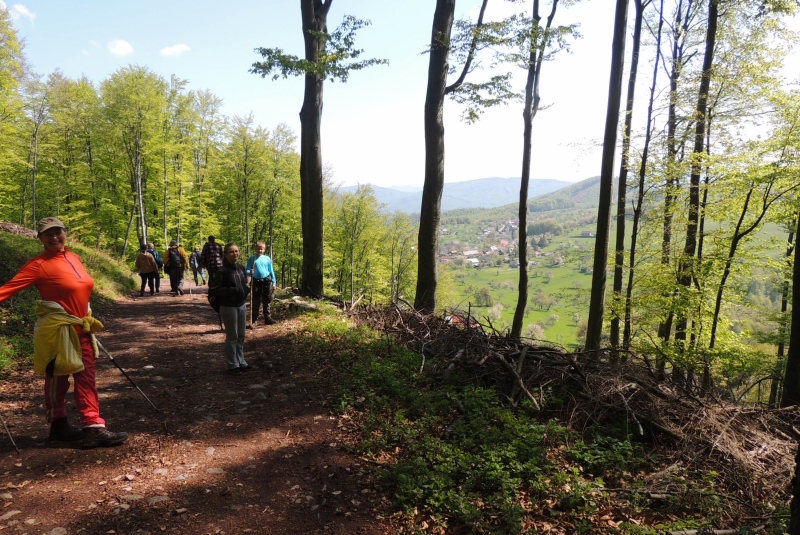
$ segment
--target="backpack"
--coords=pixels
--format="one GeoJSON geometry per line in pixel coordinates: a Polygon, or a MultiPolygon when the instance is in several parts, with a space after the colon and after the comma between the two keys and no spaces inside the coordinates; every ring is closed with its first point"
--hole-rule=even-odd
{"type": "Polygon", "coordinates": [[[170,247],[168,251],[169,259],[169,266],[173,269],[178,268],[182,268],[184,267],[183,263],[183,259],[177,248],[170,247]]]}
{"type": "Polygon", "coordinates": [[[147,252],[151,253],[155,259],[156,261],[157,266],[159,270],[163,268],[163,263],[162,259],[160,255],[156,250],[152,249],[148,249],[147,252]]]}

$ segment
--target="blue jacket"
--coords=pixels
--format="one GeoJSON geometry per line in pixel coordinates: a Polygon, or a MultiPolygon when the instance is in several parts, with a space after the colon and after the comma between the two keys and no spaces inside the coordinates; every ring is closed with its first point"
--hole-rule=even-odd
{"type": "Polygon", "coordinates": [[[263,254],[259,256],[253,255],[248,258],[246,269],[247,275],[257,280],[271,277],[273,283],[276,283],[276,276],[273,267],[273,263],[269,256],[263,254]]]}

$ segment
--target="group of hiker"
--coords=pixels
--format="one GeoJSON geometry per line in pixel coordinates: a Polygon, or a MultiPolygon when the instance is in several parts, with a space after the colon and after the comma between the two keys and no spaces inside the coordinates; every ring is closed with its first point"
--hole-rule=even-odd
{"type": "Polygon", "coordinates": [[[271,325],[275,323],[271,315],[271,302],[274,298],[274,283],[276,279],[271,258],[265,254],[267,245],[262,241],[256,242],[255,253],[249,257],[246,267],[237,262],[241,253],[236,243],[228,243],[224,247],[217,243],[215,236],[210,235],[202,250],[197,245],[189,257],[179,242],[173,240],[162,259],[151,243],[143,244],[136,259],[136,267],[141,278],[140,296],[144,296],[145,286],[149,287],[151,296],[159,290],[161,268],[169,275],[173,296],[183,295],[182,287],[184,274],[187,268],[192,269],[196,286],[205,284],[208,272],[208,294],[210,303],[218,313],[226,334],[225,351],[227,372],[234,375],[254,369],[244,360],[243,347],[246,329],[255,327],[263,309],[264,325],[271,325]],[[247,317],[247,307],[248,297],[251,302],[251,316],[247,317]]]}
{"type": "MultiPolygon", "coordinates": [[[[108,431],[99,409],[99,398],[95,382],[95,361],[98,355],[98,344],[94,334],[104,326],[93,317],[89,301],[95,284],[78,256],[66,246],[67,228],[57,217],[46,217],[37,223],[37,236],[44,247],[44,252],[27,262],[13,278],[0,286],[0,303],[31,286],[36,286],[42,299],[37,309],[37,319],[34,331],[34,372],[44,375],[45,407],[50,428],[48,441],[84,440],[83,447],[113,446],[121,444],[128,438],[127,433],[108,431]],[[82,428],[74,427],[67,420],[66,395],[70,385],[69,375],[73,375],[75,404],[82,418],[82,428]]],[[[145,286],[149,287],[151,295],[160,292],[161,269],[169,276],[173,296],[183,295],[182,285],[185,270],[191,267],[197,287],[208,282],[209,302],[219,314],[226,334],[224,348],[227,373],[237,375],[255,369],[244,360],[243,346],[247,327],[254,328],[262,308],[266,326],[274,323],[270,308],[276,279],[271,258],[265,254],[266,248],[264,241],[257,242],[254,253],[244,266],[237,262],[241,252],[235,243],[228,243],[223,247],[210,235],[202,250],[197,245],[190,256],[174,239],[162,259],[152,243],[142,244],[135,264],[141,278],[140,296],[144,296],[145,286]],[[252,299],[251,317],[248,323],[246,308],[248,298],[252,299]]]]}
{"type": "Polygon", "coordinates": [[[183,282],[185,271],[191,268],[196,286],[206,285],[207,273],[212,273],[221,267],[222,259],[222,249],[216,242],[214,236],[210,236],[202,252],[199,246],[195,246],[190,256],[177,241],[172,240],[163,258],[155,248],[152,242],[142,244],[135,261],[135,266],[141,279],[140,296],[145,296],[145,287],[149,287],[150,295],[160,292],[160,282],[162,268],[169,278],[171,290],[174,296],[183,295],[183,282]]]}

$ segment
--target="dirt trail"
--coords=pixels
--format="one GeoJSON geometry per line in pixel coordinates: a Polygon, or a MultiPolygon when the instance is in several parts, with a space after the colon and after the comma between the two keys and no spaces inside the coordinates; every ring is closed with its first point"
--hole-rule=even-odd
{"type": "MultiPolygon", "coordinates": [[[[157,414],[104,355],[97,361],[101,411],[110,429],[128,431],[132,437],[121,447],[85,450],[76,445],[55,448],[45,442],[48,430],[42,407],[42,379],[26,368],[15,370],[0,382],[0,409],[23,455],[18,457],[4,431],[0,428],[0,532],[26,534],[134,534],[172,532],[191,534],[218,534],[391,533],[395,531],[377,518],[388,504],[369,482],[367,465],[341,447],[346,435],[329,406],[327,383],[334,378],[319,376],[321,370],[295,356],[292,340],[296,320],[277,313],[277,325],[248,330],[244,358],[258,369],[236,377],[224,373],[223,337],[217,318],[206,302],[205,287],[196,288],[191,282],[181,298],[167,293],[122,299],[100,316],[107,328],[98,337],[125,370],[162,412],[157,414]]],[[[72,423],[79,423],[70,392],[68,411],[72,423]]]]}

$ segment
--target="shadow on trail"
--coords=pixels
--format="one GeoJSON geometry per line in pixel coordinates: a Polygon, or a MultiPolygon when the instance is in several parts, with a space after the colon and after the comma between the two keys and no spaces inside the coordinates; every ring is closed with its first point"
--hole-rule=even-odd
{"type": "MultiPolygon", "coordinates": [[[[222,333],[216,315],[207,303],[203,286],[176,298],[165,292],[162,279],[162,293],[139,298],[138,293],[108,310],[103,320],[107,328],[98,335],[107,350],[160,410],[157,414],[102,353],[97,364],[101,411],[110,429],[130,432],[129,442],[117,448],[82,450],[78,446],[48,447],[44,441],[47,430],[42,411],[42,380],[25,369],[3,383],[0,402],[13,402],[12,430],[23,455],[20,460],[7,440],[0,442],[0,470],[14,495],[10,506],[19,512],[19,523],[28,520],[40,533],[61,525],[71,533],[242,533],[386,533],[375,513],[386,505],[370,483],[364,463],[343,450],[340,422],[329,409],[328,395],[336,378],[294,350],[293,318],[279,317],[279,325],[248,330],[244,357],[257,370],[236,377],[225,373],[222,333]]],[[[69,402],[69,415],[76,421],[74,406],[69,402]]]]}

